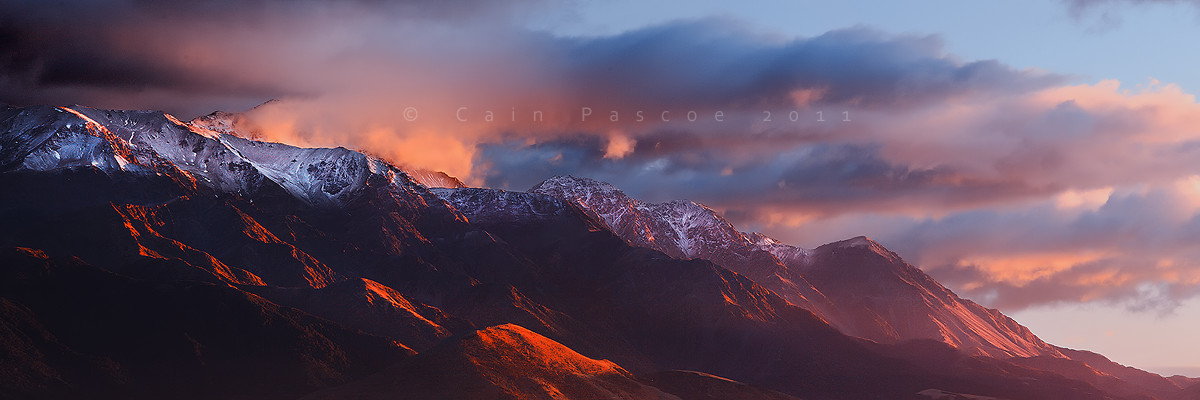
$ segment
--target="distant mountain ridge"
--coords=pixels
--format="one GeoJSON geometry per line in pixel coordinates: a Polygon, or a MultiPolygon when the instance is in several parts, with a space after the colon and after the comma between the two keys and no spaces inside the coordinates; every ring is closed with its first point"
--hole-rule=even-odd
{"type": "MultiPolygon", "coordinates": [[[[705,388],[751,399],[850,399],[909,398],[928,391],[1026,399],[1141,399],[1151,395],[1128,381],[1153,377],[1112,368],[1115,381],[1074,360],[977,356],[957,351],[942,340],[868,341],[841,334],[827,315],[852,315],[838,301],[881,315],[887,306],[852,296],[864,289],[825,275],[848,271],[882,285],[908,282],[885,293],[894,298],[929,298],[914,268],[865,238],[811,250],[787,248],[764,237],[740,233],[710,209],[685,201],[657,207],[614,201],[631,207],[629,232],[647,233],[667,251],[631,245],[606,217],[610,210],[534,191],[429,187],[387,161],[344,148],[310,149],[256,140],[225,115],[187,123],[160,112],[38,106],[0,110],[0,219],[0,353],[21,355],[0,365],[27,373],[0,377],[0,392],[27,398],[285,398],[336,393],[388,396],[388,383],[403,381],[436,397],[456,393],[500,393],[519,398],[707,398],[690,388],[705,388]],[[442,385],[431,385],[420,371],[444,371],[442,385]],[[548,365],[574,366],[571,374],[556,375],[548,365]]],[[[890,310],[925,310],[898,303],[890,310]]]]}

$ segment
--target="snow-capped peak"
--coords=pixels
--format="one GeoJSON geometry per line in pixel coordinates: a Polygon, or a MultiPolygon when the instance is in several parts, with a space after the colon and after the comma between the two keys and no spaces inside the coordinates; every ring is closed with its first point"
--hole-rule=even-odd
{"type": "Polygon", "coordinates": [[[610,204],[625,203],[631,200],[624,192],[609,183],[587,178],[574,177],[575,176],[556,176],[548,179],[531,188],[529,192],[545,194],[573,201],[589,207],[598,202],[602,202],[610,204]]]}
{"type": "Polygon", "coordinates": [[[569,175],[564,176],[558,176],[552,177],[543,181],[534,187],[531,191],[551,190],[551,188],[559,188],[566,189],[571,188],[582,189],[586,189],[593,192],[604,192],[609,193],[620,192],[623,194],[619,189],[609,183],[584,177],[576,177],[569,175]]]}

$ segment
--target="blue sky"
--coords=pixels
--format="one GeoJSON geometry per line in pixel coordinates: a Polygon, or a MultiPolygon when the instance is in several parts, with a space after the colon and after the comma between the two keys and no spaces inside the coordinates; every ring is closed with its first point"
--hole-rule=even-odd
{"type": "Polygon", "coordinates": [[[1200,77],[1193,71],[1200,62],[1200,54],[1194,40],[1200,37],[1200,17],[1195,6],[1183,3],[1145,4],[1105,3],[1074,13],[1065,2],[1028,0],[984,1],[925,0],[910,2],[863,1],[798,1],[770,0],[750,2],[700,1],[669,1],[649,2],[629,0],[610,1],[575,1],[568,7],[547,6],[529,18],[529,26],[563,35],[604,36],[680,19],[729,18],[744,22],[749,28],[788,37],[811,37],[836,29],[865,25],[891,33],[940,36],[949,52],[968,60],[995,59],[1020,68],[1037,68],[1076,75],[1082,82],[1116,78],[1124,84],[1138,85],[1152,78],[1178,84],[1192,92],[1200,86],[1200,77]]]}

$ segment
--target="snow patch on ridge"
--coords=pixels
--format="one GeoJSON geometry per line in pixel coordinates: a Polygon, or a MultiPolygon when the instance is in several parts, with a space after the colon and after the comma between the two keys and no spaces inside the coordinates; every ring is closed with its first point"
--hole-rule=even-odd
{"type": "Polygon", "coordinates": [[[632,198],[610,184],[591,179],[568,176],[557,176],[544,181],[530,190],[531,193],[539,193],[570,201],[602,218],[611,230],[624,237],[629,234],[628,230],[640,237],[651,247],[673,256],[684,258],[698,258],[704,256],[706,251],[728,242],[748,243],[749,239],[737,231],[713,210],[702,204],[685,200],[679,200],[663,203],[646,203],[632,198]],[[651,226],[651,222],[665,224],[665,226],[651,226]]]}

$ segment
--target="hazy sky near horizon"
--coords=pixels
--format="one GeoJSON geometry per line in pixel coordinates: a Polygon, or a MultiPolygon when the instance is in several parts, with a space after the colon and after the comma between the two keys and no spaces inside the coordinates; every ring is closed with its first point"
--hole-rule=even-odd
{"type": "Polygon", "coordinates": [[[1191,341],[1200,331],[1200,135],[1199,74],[1200,2],[1179,0],[949,1],[629,1],[301,1],[64,1],[0,0],[0,103],[80,104],[106,108],[162,109],[188,119],[215,110],[244,110],[271,98],[282,100],[249,113],[268,139],[310,146],[344,146],[368,151],[403,165],[447,171],[474,185],[524,190],[555,174],[571,174],[605,180],[644,200],[693,199],[719,210],[742,230],[758,230],[806,248],[860,234],[878,240],[965,297],[1005,311],[1052,343],[1098,351],[1120,362],[1167,373],[1200,367],[1200,348],[1191,341]]]}

